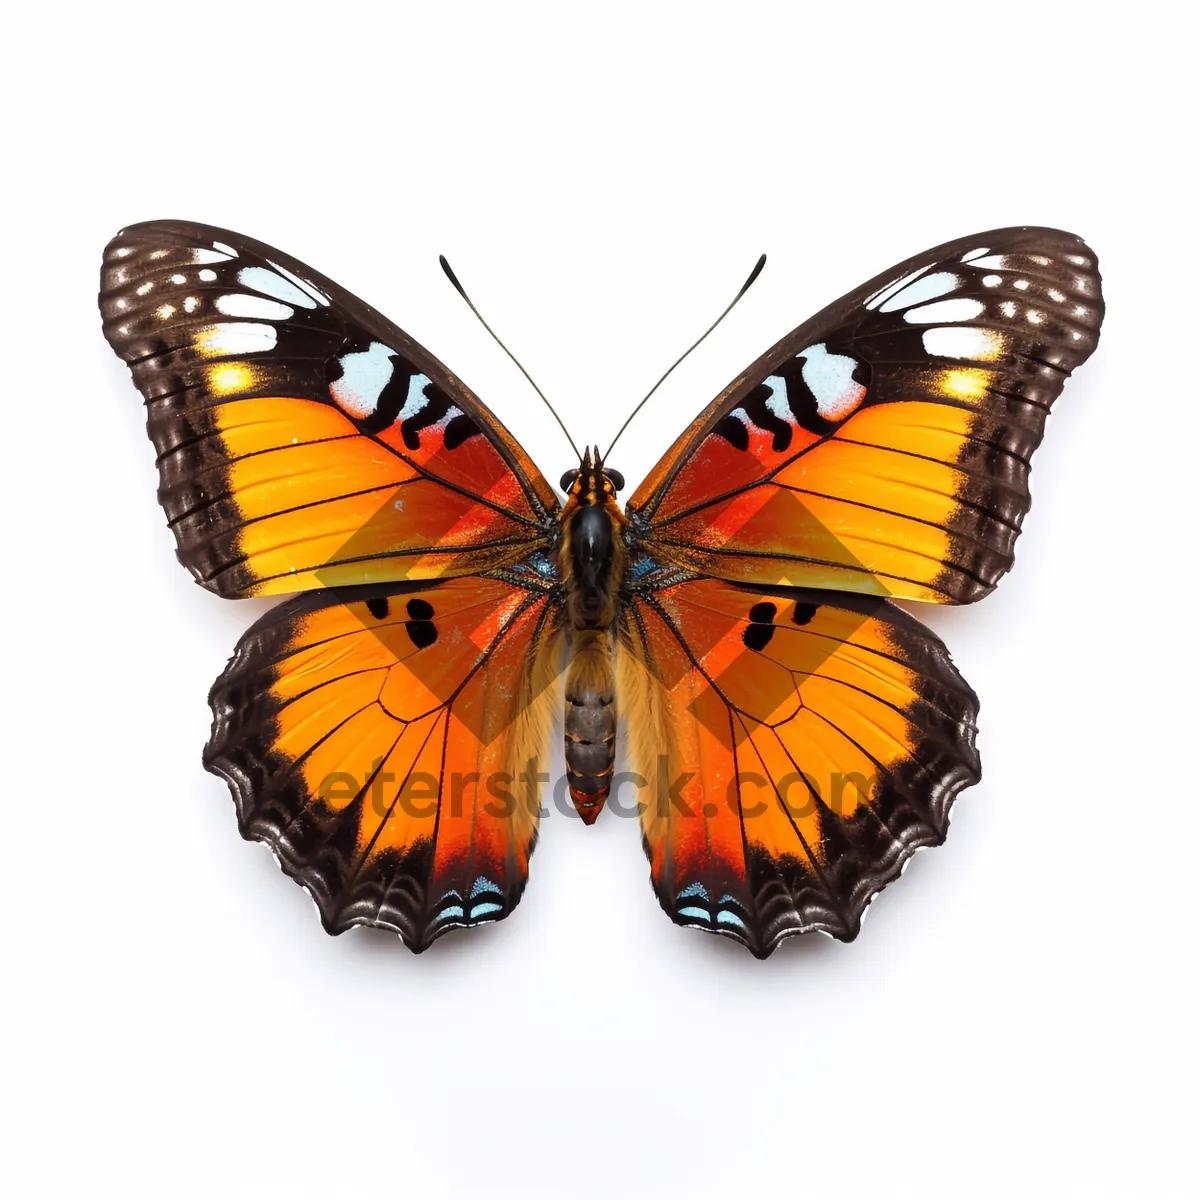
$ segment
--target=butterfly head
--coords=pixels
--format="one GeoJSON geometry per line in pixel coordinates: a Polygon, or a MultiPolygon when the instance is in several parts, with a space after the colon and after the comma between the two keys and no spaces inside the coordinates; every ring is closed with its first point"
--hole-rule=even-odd
{"type": "Polygon", "coordinates": [[[598,447],[587,449],[578,468],[565,472],[561,477],[560,486],[567,494],[568,500],[581,507],[592,506],[615,506],[617,493],[625,487],[623,473],[604,466],[598,447]]]}

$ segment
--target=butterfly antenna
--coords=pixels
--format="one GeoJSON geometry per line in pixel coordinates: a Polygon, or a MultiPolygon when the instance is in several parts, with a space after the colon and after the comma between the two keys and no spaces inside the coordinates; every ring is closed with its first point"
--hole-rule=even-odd
{"type": "Polygon", "coordinates": [[[663,374],[633,410],[620,428],[603,456],[603,462],[607,460],[616,443],[638,413],[659,387],[690,353],[696,349],[718,326],[748,290],[758,277],[766,263],[766,255],[762,254],[759,258],[751,272],[733,299],[710,326],[701,334],[699,338],[680,355],[663,374]]]}
{"type": "Polygon", "coordinates": [[[451,283],[486,330],[522,373],[554,417],[576,454],[582,462],[583,456],[578,449],[564,423],[545,395],[520,362],[485,320],[469,297],[444,255],[439,255],[439,261],[442,269],[451,283]]]}

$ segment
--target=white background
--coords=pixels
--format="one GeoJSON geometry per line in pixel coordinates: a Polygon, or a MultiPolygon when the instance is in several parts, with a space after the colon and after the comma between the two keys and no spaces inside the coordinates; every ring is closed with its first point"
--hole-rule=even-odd
{"type": "Polygon", "coordinates": [[[4,328],[5,811],[0,1182],[11,1196],[878,1196],[1167,1196],[1183,1192],[1195,1114],[1195,440],[1197,435],[1194,72],[1175,5],[420,5],[343,3],[42,6],[6,17],[4,328]],[[535,397],[442,278],[435,256],[446,252],[481,308],[560,407],[577,438],[603,442],[666,364],[713,318],[764,249],[768,269],[726,324],[663,388],[614,459],[633,485],[709,398],[762,349],[830,299],[926,245],[999,225],[1040,222],[1081,232],[1100,254],[1110,311],[1099,350],[1059,400],[1034,472],[1035,500],[1012,577],[976,608],[925,613],[981,696],[984,781],[960,799],[946,847],[923,855],[875,905],[857,944],[802,938],[760,964],[736,945],[673,927],[654,902],[635,824],[606,815],[592,831],[552,813],[514,918],[413,957],[388,935],[324,936],[310,902],[261,847],[240,841],[224,785],[201,769],[209,685],[262,603],[227,603],[199,590],[174,560],[136,391],[102,340],[94,299],[101,246],[124,223],[184,217],[244,231],[288,250],[386,311],[468,380],[556,481],[570,453],[535,397]]]}

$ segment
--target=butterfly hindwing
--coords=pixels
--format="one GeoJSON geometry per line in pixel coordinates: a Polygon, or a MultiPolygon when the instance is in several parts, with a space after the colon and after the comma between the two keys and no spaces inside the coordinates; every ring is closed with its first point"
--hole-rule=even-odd
{"type": "Polygon", "coordinates": [[[463,577],[431,583],[381,585],[299,596],[276,607],[248,631],[210,695],[215,720],[204,762],[231,785],[243,837],[268,843],[286,872],[308,887],[331,934],[360,923],[393,930],[418,951],[448,929],[502,919],[516,905],[525,883],[539,815],[536,775],[544,767],[561,642],[549,563],[536,559],[498,577],[463,577]]]}
{"type": "Polygon", "coordinates": [[[179,557],[204,586],[224,596],[273,594],[389,580],[414,580],[476,572],[515,561],[548,536],[557,502],[553,492],[502,425],[435,357],[367,305],[301,263],[259,242],[222,230],[178,221],[129,226],[106,247],[100,300],[106,337],[128,365],[147,403],[148,430],[158,452],[161,500],[177,540],[179,557]]]}
{"type": "Polygon", "coordinates": [[[917,848],[942,842],[956,793],[980,778],[974,742],[977,701],[937,637],[895,606],[875,597],[806,589],[755,589],[660,568],[637,587],[625,610],[617,652],[631,768],[646,783],[641,822],[656,894],[673,921],[734,937],[763,958],[785,937],[817,930],[851,941],[870,898],[897,875],[917,848]]]}
{"type": "Polygon", "coordinates": [[[636,492],[628,506],[634,532],[648,552],[696,571],[736,581],[839,589],[937,602],[966,603],[989,593],[1013,562],[1013,546],[1029,503],[1028,462],[1041,439],[1045,418],[1065,379],[1095,349],[1103,308],[1095,256],[1076,236],[1049,229],[1013,228],[958,239],[899,265],[831,305],[768,351],[703,412],[636,492]]]}

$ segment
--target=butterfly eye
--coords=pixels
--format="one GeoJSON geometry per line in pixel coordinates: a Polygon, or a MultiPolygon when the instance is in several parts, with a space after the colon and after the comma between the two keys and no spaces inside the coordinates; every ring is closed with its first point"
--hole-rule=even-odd
{"type": "Polygon", "coordinates": [[[606,468],[605,473],[611,482],[615,491],[619,492],[624,489],[625,485],[624,475],[618,471],[606,468]]]}
{"type": "Polygon", "coordinates": [[[577,475],[577,471],[567,471],[562,476],[560,480],[560,489],[565,492],[569,492],[577,475]]]}

